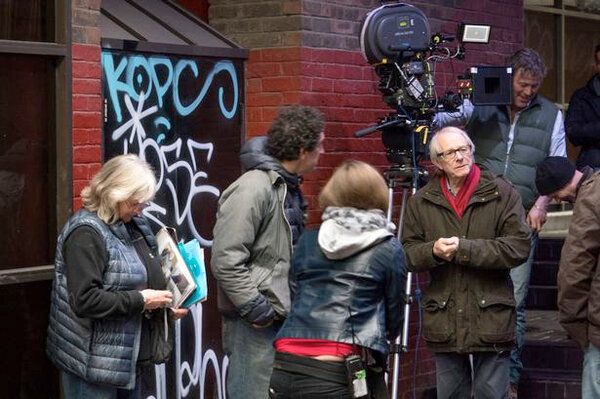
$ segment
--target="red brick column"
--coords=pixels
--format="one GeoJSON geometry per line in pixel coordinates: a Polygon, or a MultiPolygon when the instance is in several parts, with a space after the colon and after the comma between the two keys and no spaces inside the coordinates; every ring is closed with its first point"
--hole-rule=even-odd
{"type": "Polygon", "coordinates": [[[98,27],[100,0],[89,0],[85,5],[81,2],[74,2],[72,12],[72,33],[73,37],[72,50],[72,103],[73,113],[72,117],[73,165],[73,206],[74,212],[81,207],[80,191],[88,184],[91,177],[100,169],[102,161],[102,127],[101,62],[100,32],[98,27]]]}
{"type": "MultiPolygon", "coordinates": [[[[309,224],[319,223],[319,212],[316,205],[316,196],[334,168],[346,159],[352,158],[364,160],[383,170],[389,166],[379,133],[357,139],[352,135],[356,131],[376,123],[378,118],[392,111],[383,102],[377,87],[379,79],[360,53],[358,36],[361,20],[367,12],[379,6],[379,1],[345,1],[341,4],[326,0],[264,0],[260,2],[248,0],[209,0],[209,23],[228,37],[252,51],[247,64],[247,137],[265,134],[279,107],[296,103],[314,106],[324,112],[326,119],[325,152],[316,171],[305,176],[303,190],[309,202],[309,224]]],[[[491,41],[489,45],[466,45],[466,60],[436,64],[436,88],[453,89],[457,75],[463,74],[469,65],[503,64],[508,56],[521,47],[523,39],[523,0],[432,0],[411,2],[427,15],[433,32],[456,33],[459,21],[492,24],[491,41]]],[[[409,352],[401,356],[400,397],[412,398],[415,390],[418,398],[425,389],[435,386],[435,365],[431,353],[425,349],[423,338],[417,337],[418,325],[417,306],[411,306],[409,352]]]]}

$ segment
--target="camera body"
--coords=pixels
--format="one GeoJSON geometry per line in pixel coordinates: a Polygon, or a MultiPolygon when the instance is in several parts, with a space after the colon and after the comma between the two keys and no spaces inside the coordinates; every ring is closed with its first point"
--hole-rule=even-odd
{"type": "Polygon", "coordinates": [[[455,58],[464,59],[463,41],[482,43],[489,41],[490,26],[463,24],[458,28],[462,39],[456,49],[445,48],[444,43],[454,40],[453,36],[438,33],[431,36],[428,19],[422,11],[412,5],[400,3],[382,5],[368,13],[361,26],[360,39],[361,50],[366,61],[373,66],[379,78],[378,88],[382,95],[384,102],[396,111],[381,120],[377,129],[366,129],[362,132],[381,130],[384,145],[387,151],[388,159],[392,162],[416,167],[418,158],[425,154],[430,136],[429,132],[436,112],[456,112],[465,99],[469,99],[476,105],[510,104],[512,99],[511,88],[512,71],[511,67],[491,66],[471,67],[465,76],[457,77],[456,93],[448,90],[442,97],[438,95],[435,87],[434,76],[435,63],[455,58]]]}

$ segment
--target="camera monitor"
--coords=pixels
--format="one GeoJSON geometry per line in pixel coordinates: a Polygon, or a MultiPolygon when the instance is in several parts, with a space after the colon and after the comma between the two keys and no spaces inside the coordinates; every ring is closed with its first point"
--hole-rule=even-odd
{"type": "Polygon", "coordinates": [[[472,102],[476,105],[495,105],[510,104],[512,101],[512,68],[505,66],[479,66],[470,68],[473,82],[473,95],[472,102]]]}

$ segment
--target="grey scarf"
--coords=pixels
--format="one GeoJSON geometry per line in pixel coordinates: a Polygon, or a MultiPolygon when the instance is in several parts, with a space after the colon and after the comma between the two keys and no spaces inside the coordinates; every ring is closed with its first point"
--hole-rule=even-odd
{"type": "Polygon", "coordinates": [[[394,224],[387,221],[383,211],[378,209],[362,210],[350,207],[327,207],[322,216],[323,222],[319,231],[318,242],[321,249],[328,259],[343,259],[353,255],[393,235],[395,228],[394,224]]]}

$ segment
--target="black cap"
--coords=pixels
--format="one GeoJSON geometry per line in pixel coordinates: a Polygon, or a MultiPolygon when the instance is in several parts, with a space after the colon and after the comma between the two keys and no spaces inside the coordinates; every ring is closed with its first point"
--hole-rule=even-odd
{"type": "Polygon", "coordinates": [[[535,182],[538,192],[542,195],[549,195],[565,187],[572,179],[576,171],[574,164],[565,157],[551,156],[546,158],[537,165],[535,182]]]}

